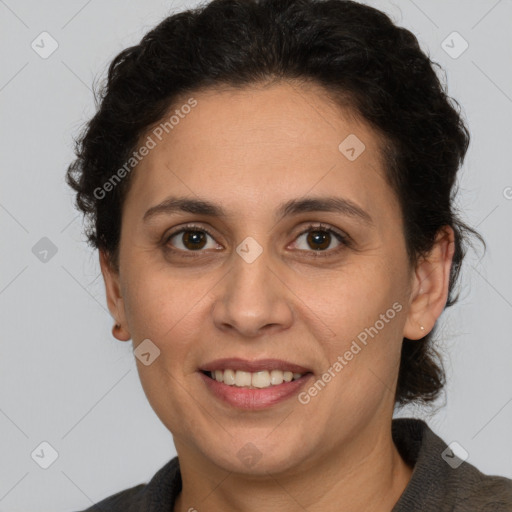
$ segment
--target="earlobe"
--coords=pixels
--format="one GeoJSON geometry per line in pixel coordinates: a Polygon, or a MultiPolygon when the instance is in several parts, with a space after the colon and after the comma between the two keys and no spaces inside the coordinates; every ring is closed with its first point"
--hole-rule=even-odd
{"type": "Polygon", "coordinates": [[[429,254],[419,261],[413,276],[412,296],[408,315],[404,329],[404,337],[413,340],[421,339],[432,330],[438,318],[444,309],[448,297],[450,274],[455,246],[453,228],[445,225],[438,233],[433,247],[429,254]]]}
{"type": "Polygon", "coordinates": [[[128,331],[124,330],[121,325],[116,323],[114,325],[112,329],[112,333],[113,337],[114,337],[120,341],[128,341],[132,338],[128,331]]]}
{"type": "Polygon", "coordinates": [[[119,279],[119,273],[112,268],[107,255],[104,251],[99,249],[99,257],[100,265],[105,285],[107,305],[112,316],[114,318],[115,324],[112,330],[112,335],[120,341],[127,341],[132,338],[126,327],[126,321],[124,304],[119,279]]]}

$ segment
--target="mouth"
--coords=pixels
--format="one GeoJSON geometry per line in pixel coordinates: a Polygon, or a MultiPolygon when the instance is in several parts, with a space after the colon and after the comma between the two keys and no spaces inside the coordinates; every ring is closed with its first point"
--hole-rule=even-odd
{"type": "Polygon", "coordinates": [[[201,371],[209,378],[229,386],[233,386],[242,387],[250,389],[262,389],[280,385],[284,382],[290,382],[299,379],[308,373],[297,373],[289,371],[283,371],[274,369],[270,371],[266,370],[255,372],[249,372],[241,370],[225,369],[211,371],[201,371]]]}
{"type": "Polygon", "coordinates": [[[302,366],[281,360],[271,359],[252,361],[233,358],[214,361],[201,367],[199,373],[208,390],[217,398],[233,407],[248,409],[261,409],[282,401],[296,394],[313,375],[312,371],[302,366]]]}

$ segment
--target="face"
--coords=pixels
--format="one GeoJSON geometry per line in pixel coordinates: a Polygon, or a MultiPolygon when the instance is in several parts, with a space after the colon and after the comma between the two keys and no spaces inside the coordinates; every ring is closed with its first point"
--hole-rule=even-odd
{"type": "Polygon", "coordinates": [[[209,91],[191,95],[198,103],[167,132],[148,132],[156,144],[137,166],[123,208],[119,274],[110,273],[102,260],[110,308],[136,349],[145,340],[146,364],[136,359],[142,386],[153,409],[172,434],[179,455],[231,471],[256,474],[285,472],[315,464],[319,459],[372,449],[370,440],[390,427],[402,337],[414,338],[411,305],[416,281],[407,259],[400,209],[396,197],[385,179],[377,135],[366,125],[332,106],[321,88],[282,84],[234,91],[209,91]],[[169,199],[210,202],[182,208],[162,205],[169,199]],[[219,380],[235,379],[235,385],[215,381],[204,372],[217,368],[219,380]]]}

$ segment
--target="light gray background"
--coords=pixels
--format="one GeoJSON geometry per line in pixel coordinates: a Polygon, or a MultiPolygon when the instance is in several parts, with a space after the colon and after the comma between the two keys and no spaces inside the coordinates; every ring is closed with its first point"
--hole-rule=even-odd
{"type": "MultiPolygon", "coordinates": [[[[0,369],[0,511],[69,511],[81,509],[119,490],[146,481],[175,454],[172,437],[149,406],[138,378],[130,343],[120,343],[111,336],[112,320],[108,312],[97,257],[85,243],[81,216],[72,208],[73,194],[63,180],[66,167],[72,159],[72,138],[95,111],[91,89],[94,78],[102,78],[109,62],[120,50],[135,43],[164,16],[198,2],[95,0],[52,1],[0,0],[0,74],[2,185],[0,190],[1,254],[0,297],[1,346],[0,369]],[[58,459],[47,469],[40,468],[30,455],[45,440],[58,452],[58,459]],[[44,60],[30,46],[43,30],[49,32],[60,47],[44,60]],[[31,251],[42,237],[48,237],[59,251],[44,264],[31,251]]],[[[411,408],[400,414],[427,418],[432,428],[448,443],[455,440],[469,452],[469,461],[484,472],[512,477],[512,335],[512,283],[511,260],[512,176],[510,160],[512,99],[512,4],[510,0],[402,1],[395,3],[382,0],[368,3],[391,14],[395,21],[416,33],[424,49],[446,69],[449,91],[462,105],[472,134],[472,143],[461,175],[459,203],[464,219],[481,231],[489,245],[484,259],[470,252],[463,276],[461,302],[443,314],[440,320],[449,381],[445,400],[433,414],[411,408]],[[442,41],[455,30],[470,44],[461,56],[453,60],[442,48],[442,41]]]]}

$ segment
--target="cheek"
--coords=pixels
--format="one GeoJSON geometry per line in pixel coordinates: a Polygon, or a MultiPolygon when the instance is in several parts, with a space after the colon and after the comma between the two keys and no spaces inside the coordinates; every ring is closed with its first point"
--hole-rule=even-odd
{"type": "Polygon", "coordinates": [[[360,398],[368,395],[371,389],[380,397],[383,387],[391,386],[398,367],[406,309],[400,277],[392,273],[375,259],[375,265],[369,264],[364,268],[360,266],[352,271],[338,274],[330,282],[327,294],[328,300],[310,292],[309,299],[313,305],[323,304],[321,308],[317,310],[334,334],[324,342],[329,368],[339,378],[332,378],[336,383],[331,389],[337,393],[360,398]],[[350,386],[344,387],[349,380],[350,386]]]}
{"type": "MultiPolygon", "coordinates": [[[[348,339],[355,337],[366,328],[371,326],[378,320],[380,315],[390,309],[395,301],[401,301],[400,287],[398,282],[388,270],[384,268],[376,258],[367,258],[359,263],[332,273],[318,287],[308,286],[308,301],[337,335],[332,342],[339,343],[341,348],[348,339]]],[[[391,311],[392,316],[396,311],[391,311]]]]}
{"type": "Polygon", "coordinates": [[[164,268],[156,268],[147,264],[133,265],[133,268],[126,274],[127,281],[125,301],[125,308],[132,335],[135,339],[148,337],[154,338],[155,343],[164,342],[169,336],[173,337],[175,332],[183,329],[199,311],[209,289],[214,286],[214,280],[198,277],[193,277],[190,273],[177,270],[170,271],[164,268]]]}
{"type": "Polygon", "coordinates": [[[386,307],[373,309],[373,315],[368,309],[368,304],[363,305],[365,313],[346,317],[344,325],[339,325],[340,334],[334,339],[338,340],[327,347],[329,363],[320,379],[329,381],[324,387],[320,384],[305,390],[310,395],[317,414],[325,416],[325,421],[335,431],[342,425],[353,426],[370,423],[374,413],[394,401],[393,391],[400,361],[400,351],[402,340],[401,331],[403,324],[403,309],[399,300],[391,304],[384,301],[386,307]]]}

